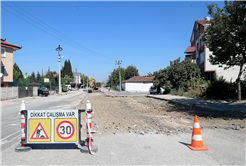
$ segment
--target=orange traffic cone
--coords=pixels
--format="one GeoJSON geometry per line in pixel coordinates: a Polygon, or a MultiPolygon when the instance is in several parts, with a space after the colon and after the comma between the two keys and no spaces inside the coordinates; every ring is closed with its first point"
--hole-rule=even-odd
{"type": "Polygon", "coordinates": [[[113,96],[118,97],[116,96],[116,92],[115,90],[115,95],[113,96]]]}
{"type": "Polygon", "coordinates": [[[108,90],[107,96],[109,96],[109,92],[108,90]]]}
{"type": "Polygon", "coordinates": [[[208,148],[203,145],[203,141],[202,138],[199,124],[198,119],[196,114],[195,116],[193,130],[192,136],[192,140],[191,145],[188,145],[188,147],[192,150],[197,151],[208,150],[208,148]]]}

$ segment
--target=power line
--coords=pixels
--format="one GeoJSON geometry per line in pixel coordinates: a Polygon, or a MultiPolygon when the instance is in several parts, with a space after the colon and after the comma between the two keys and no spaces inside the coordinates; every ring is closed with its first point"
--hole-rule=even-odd
{"type": "MultiPolygon", "coordinates": [[[[114,60],[114,59],[107,57],[96,52],[86,47],[70,38],[58,31],[53,28],[37,18],[32,15],[19,7],[13,3],[9,1],[12,4],[20,9],[34,18],[44,24],[44,25],[41,24],[29,17],[25,15],[19,11],[15,9],[3,2],[3,3],[19,13],[23,15],[33,21],[45,28],[54,33],[58,35],[66,40],[70,40],[70,42],[71,42],[84,49],[86,50],[83,50],[73,45],[71,46],[73,46],[81,50],[93,55],[93,54],[97,54],[94,56],[101,56],[109,59],[114,60]],[[51,28],[51,29],[48,28],[44,26],[45,25],[51,28]],[[59,33],[56,33],[57,31],[59,33]],[[55,30],[56,32],[54,32],[55,30]],[[54,30],[51,30],[52,29],[54,30]],[[63,37],[64,36],[66,37],[63,37]]],[[[38,28],[44,32],[44,30],[34,25],[22,18],[18,16],[13,13],[2,7],[5,10],[12,14],[21,19],[38,28]]],[[[45,31],[46,33],[47,33],[51,35],[54,37],[55,37],[54,35],[50,34],[50,33],[45,31]]],[[[56,38],[58,39],[65,42],[65,41],[57,37],[56,38]]],[[[65,43],[67,43],[71,45],[71,44],[67,42],[65,43]]]]}
{"type": "MultiPolygon", "coordinates": [[[[23,11],[34,18],[50,28],[59,33],[71,41],[84,48],[84,49],[88,49],[87,50],[99,55],[104,57],[108,58],[110,57],[107,57],[96,52],[77,42],[74,40],[68,37],[62,33],[58,31],[42,21],[37,18],[23,9],[13,3],[9,1],[9,2],[23,11]]],[[[7,4],[3,2],[5,5],[10,6],[8,5],[7,4]]],[[[23,15],[22,12],[21,14],[23,15]]],[[[114,60],[113,58],[112,60],[114,60]]]]}
{"type": "Polygon", "coordinates": [[[55,36],[52,34],[40,28],[26,20],[20,17],[6,9],[2,7],[1,8],[3,9],[17,17],[32,25],[37,28],[52,36],[68,44],[81,50],[91,54],[91,53],[78,47],[67,42],[63,40],[56,36],[55,36]]]}

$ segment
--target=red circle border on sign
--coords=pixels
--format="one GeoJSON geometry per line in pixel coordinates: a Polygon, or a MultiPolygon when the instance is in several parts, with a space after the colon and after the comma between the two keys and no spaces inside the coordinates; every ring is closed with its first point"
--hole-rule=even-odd
{"type": "Polygon", "coordinates": [[[71,121],[66,120],[65,121],[61,121],[57,126],[56,130],[57,134],[61,139],[65,139],[65,140],[69,139],[74,135],[75,129],[73,123],[69,122],[71,121]],[[59,134],[59,128],[61,124],[63,124],[64,123],[69,123],[72,127],[73,131],[71,135],[68,137],[64,137],[59,134]]]}

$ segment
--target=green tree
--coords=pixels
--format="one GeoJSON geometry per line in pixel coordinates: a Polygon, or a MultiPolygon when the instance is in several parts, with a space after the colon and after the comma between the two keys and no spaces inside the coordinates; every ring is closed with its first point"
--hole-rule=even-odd
{"type": "Polygon", "coordinates": [[[65,85],[66,84],[70,84],[71,81],[72,83],[72,78],[71,78],[67,75],[65,75],[64,80],[65,85]]]}
{"type": "Polygon", "coordinates": [[[125,70],[125,80],[126,80],[134,76],[139,76],[138,70],[135,66],[132,65],[128,66],[125,70]]]}
{"type": "Polygon", "coordinates": [[[37,74],[36,79],[39,84],[41,81],[41,76],[38,70],[37,74]]]}
{"type": "Polygon", "coordinates": [[[201,72],[199,68],[193,63],[192,63],[190,59],[186,59],[180,62],[180,56],[179,58],[173,61],[170,61],[170,66],[168,66],[165,68],[157,72],[153,81],[153,85],[158,88],[163,87],[161,88],[165,89],[166,93],[170,92],[171,89],[178,87],[183,87],[189,85],[192,78],[193,82],[195,77],[197,79],[195,80],[201,79],[201,72]]]}
{"type": "Polygon", "coordinates": [[[64,78],[65,76],[66,75],[67,75],[71,78],[73,79],[74,78],[73,75],[72,68],[70,60],[66,61],[68,60],[65,60],[64,65],[61,70],[61,77],[64,78]]]}
{"type": "Polygon", "coordinates": [[[68,76],[73,79],[74,78],[72,70],[72,66],[70,60],[68,60],[68,76]]]}
{"type": "MultiPolygon", "coordinates": [[[[59,77],[57,76],[53,76],[58,74],[57,73],[56,71],[50,71],[50,70],[49,68],[47,72],[46,70],[46,73],[44,77],[41,79],[44,80],[43,78],[49,78],[49,82],[50,80],[51,82],[51,85],[54,86],[58,86],[59,82],[59,77]]],[[[45,86],[49,86],[50,84],[50,83],[46,83],[48,84],[45,86]]]]}
{"type": "Polygon", "coordinates": [[[145,77],[149,77],[154,76],[157,74],[157,71],[156,71],[152,73],[150,72],[148,72],[147,75],[143,76],[145,77]]]}
{"type": "Polygon", "coordinates": [[[84,74],[82,74],[81,77],[81,84],[83,85],[84,82],[84,87],[86,87],[87,86],[88,76],[87,76],[84,74]]]}
{"type": "Polygon", "coordinates": [[[209,61],[214,65],[219,65],[219,67],[224,67],[224,70],[228,69],[234,66],[239,66],[239,72],[236,80],[237,84],[238,94],[238,100],[241,101],[241,85],[240,80],[244,69],[243,68],[246,63],[246,18],[246,1],[229,1],[229,4],[226,0],[223,8],[219,8],[217,4],[213,4],[207,5],[208,10],[208,14],[214,18],[211,21],[211,25],[206,28],[202,37],[202,40],[206,42],[206,45],[214,54],[209,56],[209,61]]]}
{"type": "MultiPolygon", "coordinates": [[[[115,68],[111,74],[112,78],[110,76],[109,81],[110,82],[108,82],[111,87],[111,81],[111,79],[113,84],[112,85],[115,86],[119,85],[119,68],[116,69],[115,68]]],[[[125,69],[124,68],[120,68],[121,74],[121,82],[125,80],[125,69]]]]}
{"type": "Polygon", "coordinates": [[[24,77],[22,72],[19,67],[16,63],[14,63],[13,68],[13,83],[10,83],[10,86],[22,85],[24,82],[24,77]]]}
{"type": "Polygon", "coordinates": [[[36,76],[34,70],[31,75],[31,76],[28,77],[30,81],[30,83],[35,82],[36,82],[36,76]]]}

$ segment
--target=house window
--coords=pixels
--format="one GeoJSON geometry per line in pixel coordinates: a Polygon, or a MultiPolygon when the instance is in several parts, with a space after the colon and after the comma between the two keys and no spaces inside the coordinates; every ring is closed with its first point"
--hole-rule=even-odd
{"type": "Polygon", "coordinates": [[[204,52],[200,53],[200,63],[203,63],[204,61],[204,52]]]}
{"type": "Polygon", "coordinates": [[[201,46],[205,45],[204,44],[204,43],[201,39],[201,46]]]}
{"type": "Polygon", "coordinates": [[[6,56],[6,48],[1,48],[1,54],[4,59],[6,56]]]}
{"type": "Polygon", "coordinates": [[[6,72],[5,73],[6,69],[5,71],[5,66],[1,66],[1,72],[4,76],[6,72]]]}

